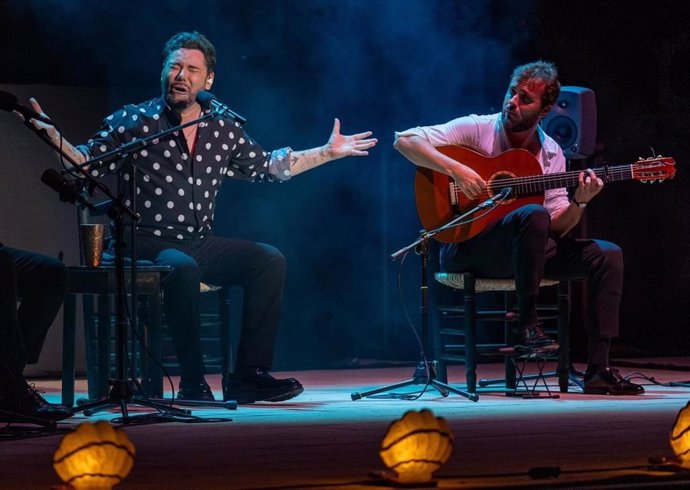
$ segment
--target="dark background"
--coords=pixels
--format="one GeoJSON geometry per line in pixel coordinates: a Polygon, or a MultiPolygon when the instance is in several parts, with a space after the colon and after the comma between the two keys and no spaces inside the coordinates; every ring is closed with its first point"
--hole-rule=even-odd
{"type": "MultiPolygon", "coordinates": [[[[399,264],[390,262],[389,255],[415,239],[418,229],[412,185],[414,168],[392,149],[393,132],[413,126],[439,123],[467,113],[498,112],[512,67],[541,57],[559,65],[562,84],[588,87],[596,93],[598,133],[595,155],[578,165],[625,164],[653,153],[674,156],[679,165],[676,179],[653,187],[630,181],[609,186],[589,208],[580,233],[611,240],[623,246],[626,268],[620,346],[655,354],[685,354],[688,350],[687,290],[689,239],[686,164],[690,151],[686,130],[690,116],[690,45],[687,25],[690,16],[684,2],[658,1],[454,1],[433,0],[361,1],[154,1],[0,0],[0,84],[14,86],[48,85],[71,98],[42,98],[43,109],[59,119],[72,143],[84,141],[103,116],[125,103],[141,101],[159,94],[162,43],[179,30],[198,30],[207,35],[219,51],[214,94],[249,119],[246,130],[268,150],[287,145],[300,150],[324,144],[336,116],[341,119],[345,134],[372,129],[380,141],[369,157],[334,162],[279,186],[228,181],[219,197],[215,233],[269,242],[281,249],[288,259],[289,277],[276,368],[339,367],[359,359],[414,360],[418,349],[403,312],[400,297],[417,324],[419,263],[413,255],[402,265],[401,292],[397,291],[399,264]],[[83,109],[95,90],[101,96],[93,111],[83,109]]],[[[25,130],[7,114],[3,120],[0,151],[8,162],[25,130]]],[[[0,235],[5,242],[21,243],[23,230],[6,225],[17,209],[0,208],[0,235]]],[[[2,193],[15,184],[4,178],[2,193]]],[[[57,165],[45,151],[46,165],[57,165]]],[[[582,326],[573,328],[579,339],[582,326]]]]}

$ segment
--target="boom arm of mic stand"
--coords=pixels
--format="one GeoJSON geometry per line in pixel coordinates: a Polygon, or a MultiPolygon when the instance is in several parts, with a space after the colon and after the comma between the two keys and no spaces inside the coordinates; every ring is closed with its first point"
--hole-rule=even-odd
{"type": "Polygon", "coordinates": [[[81,170],[87,167],[91,169],[99,169],[111,162],[121,158],[125,157],[134,152],[147,147],[155,140],[159,140],[177,131],[212,118],[217,114],[212,111],[196,119],[148,136],[144,138],[135,140],[120,146],[108,152],[81,164],[76,164],[72,161],[73,165],[81,170]]]}
{"type": "Polygon", "coordinates": [[[396,260],[401,257],[406,255],[410,251],[437,234],[450,228],[463,224],[463,220],[483,207],[478,205],[461,215],[457,216],[447,223],[435,229],[427,231],[423,231],[419,239],[392,254],[391,255],[392,260],[396,260]]]}

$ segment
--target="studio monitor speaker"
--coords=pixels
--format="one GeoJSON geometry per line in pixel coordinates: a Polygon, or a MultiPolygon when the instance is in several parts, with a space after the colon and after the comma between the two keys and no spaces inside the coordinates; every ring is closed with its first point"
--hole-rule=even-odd
{"type": "Polygon", "coordinates": [[[560,145],[567,159],[579,159],[588,157],[594,152],[596,137],[596,104],[594,91],[586,88],[574,86],[563,86],[556,102],[551,110],[541,122],[542,129],[560,145]]]}

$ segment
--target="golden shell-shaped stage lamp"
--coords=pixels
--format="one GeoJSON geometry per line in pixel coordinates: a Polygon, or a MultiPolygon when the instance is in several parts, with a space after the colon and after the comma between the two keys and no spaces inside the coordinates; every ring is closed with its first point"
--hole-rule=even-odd
{"type": "Polygon", "coordinates": [[[410,484],[431,483],[434,472],[440,468],[450,457],[453,445],[453,436],[445,419],[436,416],[428,409],[418,411],[409,411],[400,419],[391,424],[386,435],[381,443],[380,456],[386,466],[397,475],[396,481],[402,484],[410,484]]]}
{"type": "Polygon", "coordinates": [[[105,490],[110,489],[128,475],[133,465],[135,453],[135,447],[128,438],[124,430],[115,428],[104,420],[96,423],[83,423],[75,430],[63,437],[58,448],[53,457],[53,467],[62,480],[78,490],[105,490]]]}
{"type": "Polygon", "coordinates": [[[679,460],[681,465],[686,468],[690,468],[690,402],[683,408],[679,411],[673,428],[671,432],[670,441],[671,446],[676,456],[679,460]]]}

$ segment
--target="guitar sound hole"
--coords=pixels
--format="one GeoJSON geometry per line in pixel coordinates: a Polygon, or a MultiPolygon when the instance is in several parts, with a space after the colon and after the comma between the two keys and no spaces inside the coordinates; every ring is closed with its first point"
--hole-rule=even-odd
{"type": "MultiPolygon", "coordinates": [[[[517,176],[514,174],[506,171],[502,171],[496,173],[491,176],[488,182],[491,196],[498,194],[503,187],[508,187],[507,182],[503,183],[502,181],[508,181],[515,178],[517,176]]],[[[509,197],[513,197],[513,193],[512,191],[509,197]]]]}

